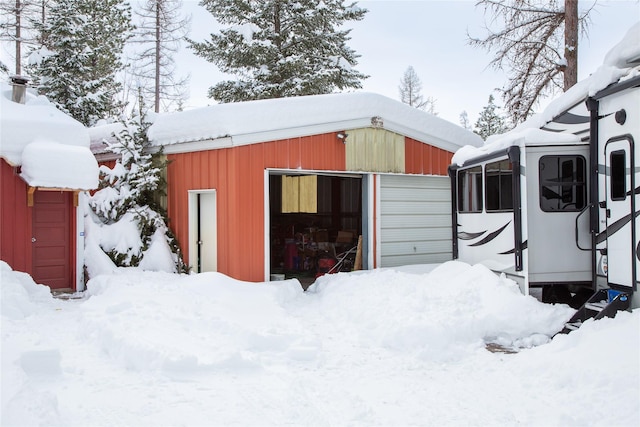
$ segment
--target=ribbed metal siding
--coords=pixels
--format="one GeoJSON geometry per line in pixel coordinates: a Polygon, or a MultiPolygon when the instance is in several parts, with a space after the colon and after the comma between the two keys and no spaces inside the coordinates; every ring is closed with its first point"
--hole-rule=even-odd
{"type": "Polygon", "coordinates": [[[264,172],[266,168],[345,171],[344,145],[334,133],[247,145],[222,149],[168,155],[167,182],[169,224],[181,245],[186,263],[192,262],[189,255],[188,190],[200,190],[215,189],[217,193],[218,252],[217,265],[218,271],[241,280],[254,281],[264,281],[264,235],[264,172]]]}
{"type": "Polygon", "coordinates": [[[348,130],[348,135],[346,139],[346,168],[350,171],[384,172],[391,173],[404,173],[406,164],[405,157],[405,137],[401,135],[382,129],[365,128],[348,130]]]}
{"type": "Polygon", "coordinates": [[[444,262],[452,259],[451,241],[450,190],[449,178],[442,176],[422,176],[382,175],[380,183],[380,231],[381,267],[415,264],[444,262]]]}
{"type": "Polygon", "coordinates": [[[406,163],[404,172],[408,174],[437,175],[447,175],[448,166],[451,164],[453,153],[428,144],[428,142],[423,142],[417,141],[408,137],[405,140],[406,163]]]}
{"type": "Polygon", "coordinates": [[[31,273],[32,269],[31,217],[32,209],[27,206],[27,184],[19,177],[15,168],[6,163],[4,159],[0,159],[0,259],[6,262],[15,270],[31,273]]]}

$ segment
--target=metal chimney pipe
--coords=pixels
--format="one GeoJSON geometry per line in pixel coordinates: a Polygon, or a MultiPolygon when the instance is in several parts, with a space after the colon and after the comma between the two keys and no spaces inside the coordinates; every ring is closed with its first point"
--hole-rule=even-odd
{"type": "Polygon", "coordinates": [[[12,101],[17,102],[15,103],[25,104],[26,100],[26,94],[27,84],[29,79],[23,76],[16,75],[10,77],[12,88],[12,101]]]}

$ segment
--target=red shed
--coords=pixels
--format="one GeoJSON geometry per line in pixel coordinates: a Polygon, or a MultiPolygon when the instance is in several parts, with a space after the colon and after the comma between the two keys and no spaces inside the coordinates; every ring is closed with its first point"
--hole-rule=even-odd
{"type": "Polygon", "coordinates": [[[258,281],[287,277],[312,278],[318,270],[318,261],[324,255],[338,256],[352,249],[364,269],[396,265],[436,262],[451,259],[450,191],[446,173],[453,153],[464,144],[478,145],[483,143],[478,136],[444,120],[383,96],[366,93],[349,93],[222,104],[194,110],[158,116],[148,132],[151,142],[162,146],[170,162],[167,173],[169,223],[181,243],[186,262],[196,271],[219,271],[241,280],[258,281]]]}
{"type": "Polygon", "coordinates": [[[58,110],[43,97],[37,97],[26,92],[25,79],[16,78],[13,87],[2,84],[0,98],[2,114],[0,125],[0,258],[13,269],[29,273],[37,283],[46,284],[53,289],[80,290],[84,288],[83,273],[83,212],[78,207],[78,199],[83,197],[81,191],[96,188],[98,184],[98,165],[89,148],[89,136],[85,126],[58,110]]]}

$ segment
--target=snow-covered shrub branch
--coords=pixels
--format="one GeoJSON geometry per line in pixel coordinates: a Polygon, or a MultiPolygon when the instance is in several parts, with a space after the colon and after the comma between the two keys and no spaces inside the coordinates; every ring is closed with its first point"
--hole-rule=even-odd
{"type": "MultiPolygon", "coordinates": [[[[146,269],[174,272],[183,272],[187,270],[181,258],[179,245],[167,225],[166,211],[158,201],[163,194],[166,183],[163,177],[163,172],[168,163],[160,150],[152,150],[147,135],[150,123],[141,115],[126,122],[123,129],[108,146],[109,150],[118,155],[115,165],[111,167],[104,165],[100,166],[100,177],[101,181],[99,189],[89,200],[88,204],[91,210],[87,219],[88,243],[98,244],[116,267],[139,267],[146,269]],[[155,260],[150,259],[149,252],[153,252],[155,260]],[[131,236],[134,232],[139,236],[131,236]]],[[[89,274],[93,273],[88,266],[89,274]]]]}

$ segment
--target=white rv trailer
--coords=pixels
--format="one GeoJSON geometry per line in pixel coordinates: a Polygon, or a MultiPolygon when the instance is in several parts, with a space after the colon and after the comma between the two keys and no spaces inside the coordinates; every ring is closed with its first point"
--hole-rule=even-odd
{"type": "Polygon", "coordinates": [[[588,79],[581,82],[549,106],[544,113],[529,120],[513,131],[489,140],[481,149],[463,148],[454,157],[450,170],[452,189],[453,257],[466,262],[480,263],[517,281],[523,293],[528,295],[530,287],[543,287],[543,300],[567,302],[574,292],[574,307],[579,308],[587,299],[581,288],[593,293],[601,289],[612,289],[614,297],[622,293],[626,305],[640,308],[640,298],[636,292],[640,275],[640,221],[640,147],[634,146],[640,139],[640,25],[636,24],[621,43],[608,54],[602,67],[588,79]]]}

